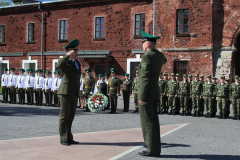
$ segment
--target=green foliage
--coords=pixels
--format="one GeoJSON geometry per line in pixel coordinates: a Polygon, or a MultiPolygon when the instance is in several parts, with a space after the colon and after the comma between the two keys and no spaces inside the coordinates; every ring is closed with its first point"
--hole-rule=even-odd
{"type": "Polygon", "coordinates": [[[10,5],[10,3],[6,1],[0,1],[0,6],[5,6],[10,5]]]}

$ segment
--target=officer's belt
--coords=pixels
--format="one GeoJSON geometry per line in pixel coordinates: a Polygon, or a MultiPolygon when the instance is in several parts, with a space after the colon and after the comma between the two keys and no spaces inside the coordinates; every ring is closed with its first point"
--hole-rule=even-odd
{"type": "Polygon", "coordinates": [[[33,87],[27,87],[27,89],[33,89],[33,87]]]}
{"type": "Polygon", "coordinates": [[[110,89],[117,89],[117,87],[110,87],[110,89]]]}
{"type": "Polygon", "coordinates": [[[85,86],[85,88],[93,88],[90,86],[85,86]]]}

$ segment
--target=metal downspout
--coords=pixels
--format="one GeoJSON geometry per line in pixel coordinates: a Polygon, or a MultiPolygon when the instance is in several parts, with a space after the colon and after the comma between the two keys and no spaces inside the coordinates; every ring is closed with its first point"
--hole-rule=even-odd
{"type": "Polygon", "coordinates": [[[38,6],[38,8],[42,13],[42,23],[41,36],[41,71],[43,68],[43,21],[44,15],[43,10],[42,12],[40,5],[41,7],[41,1],[38,6]]]}
{"type": "Polygon", "coordinates": [[[155,36],[155,0],[153,0],[153,36],[155,36]]]}

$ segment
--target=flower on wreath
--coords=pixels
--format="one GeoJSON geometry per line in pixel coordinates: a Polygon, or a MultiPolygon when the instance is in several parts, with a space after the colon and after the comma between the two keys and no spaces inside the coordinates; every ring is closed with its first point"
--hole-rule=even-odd
{"type": "Polygon", "coordinates": [[[92,95],[87,101],[88,107],[91,112],[95,112],[95,113],[100,111],[104,109],[106,106],[107,108],[108,101],[108,99],[105,95],[97,93],[97,94],[92,95]]]}

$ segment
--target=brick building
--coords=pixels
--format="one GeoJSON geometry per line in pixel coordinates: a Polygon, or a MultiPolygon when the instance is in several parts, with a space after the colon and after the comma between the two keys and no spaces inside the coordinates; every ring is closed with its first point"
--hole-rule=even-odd
{"type": "Polygon", "coordinates": [[[240,66],[237,60],[240,60],[240,41],[239,33],[240,23],[240,2],[232,0],[138,0],[121,0],[117,1],[109,0],[76,0],[74,1],[64,1],[37,3],[11,6],[0,9],[0,71],[2,71],[2,67],[28,68],[49,70],[54,71],[58,58],[66,54],[62,48],[73,39],[77,38],[80,42],[79,51],[79,58],[83,70],[88,67],[92,68],[94,76],[100,73],[109,72],[110,68],[115,67],[121,77],[128,71],[132,78],[143,54],[141,42],[140,30],[143,29],[147,32],[161,37],[157,46],[166,56],[168,60],[167,64],[163,66],[163,71],[183,74],[185,73],[190,74],[199,73],[205,75],[209,74],[219,76],[223,74],[231,78],[236,74],[240,74],[240,66]],[[42,10],[43,12],[43,44],[41,38],[42,30],[42,10]]]}

